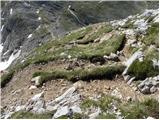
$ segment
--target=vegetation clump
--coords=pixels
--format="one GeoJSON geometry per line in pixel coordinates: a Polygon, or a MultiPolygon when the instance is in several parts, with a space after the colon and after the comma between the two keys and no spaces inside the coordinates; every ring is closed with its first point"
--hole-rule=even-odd
{"type": "Polygon", "coordinates": [[[140,102],[134,102],[124,105],[125,104],[121,105],[121,107],[120,108],[123,115],[124,115],[125,119],[143,119],[148,117],[149,116],[150,116],[157,119],[159,118],[159,102],[157,100],[153,99],[147,99],[147,100],[140,102]]]}
{"type": "Polygon", "coordinates": [[[1,85],[1,89],[3,87],[5,87],[5,86],[9,81],[10,83],[10,79],[11,80],[13,76],[15,71],[13,70],[12,70],[7,73],[2,75],[1,78],[1,82],[0,80],[1,85]]]}
{"type": "Polygon", "coordinates": [[[138,79],[142,80],[146,78],[147,77],[151,77],[155,76],[159,74],[159,70],[157,66],[155,66],[154,68],[153,63],[151,60],[145,59],[144,61],[140,62],[139,60],[135,60],[129,68],[128,70],[128,74],[136,77],[136,79],[138,79]]]}
{"type": "Polygon", "coordinates": [[[59,79],[60,78],[69,80],[71,81],[84,80],[88,81],[86,80],[100,79],[107,78],[111,79],[117,74],[121,74],[123,72],[124,68],[124,66],[122,65],[111,65],[113,66],[108,66],[98,67],[90,69],[77,69],[73,71],[61,70],[58,69],[51,72],[36,72],[32,75],[34,76],[32,77],[41,76],[40,84],[41,82],[41,84],[47,81],[55,79],[59,79]]]}
{"type": "Polygon", "coordinates": [[[26,111],[19,111],[17,112],[16,112],[11,115],[11,119],[52,119],[53,113],[47,112],[48,113],[38,114],[26,111]]]}
{"type": "Polygon", "coordinates": [[[153,23],[152,22],[151,27],[149,27],[145,36],[142,40],[142,42],[143,42],[147,45],[155,44],[158,48],[159,44],[159,34],[158,36],[159,32],[159,23],[153,23]]]}

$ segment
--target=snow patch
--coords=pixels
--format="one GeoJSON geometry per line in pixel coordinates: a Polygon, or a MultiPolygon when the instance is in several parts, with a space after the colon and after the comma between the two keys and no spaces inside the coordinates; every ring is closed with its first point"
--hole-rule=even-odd
{"type": "Polygon", "coordinates": [[[38,14],[39,14],[40,10],[39,9],[35,12],[38,14]]]}
{"type": "Polygon", "coordinates": [[[41,28],[41,25],[40,25],[35,29],[38,30],[41,28]]]}
{"type": "Polygon", "coordinates": [[[4,25],[2,25],[1,29],[1,33],[3,31],[4,25]]]}
{"type": "Polygon", "coordinates": [[[8,49],[3,55],[6,55],[9,51],[8,49]]]}
{"type": "Polygon", "coordinates": [[[0,62],[0,70],[4,70],[7,69],[16,58],[19,57],[19,56],[21,52],[21,50],[20,50],[15,54],[12,53],[8,60],[3,62],[0,62]]]}
{"type": "Polygon", "coordinates": [[[38,20],[41,20],[41,17],[38,17],[38,20]]]}
{"type": "Polygon", "coordinates": [[[3,49],[3,45],[1,43],[0,45],[0,54],[1,54],[3,49]]]}
{"type": "Polygon", "coordinates": [[[14,14],[13,13],[13,9],[11,7],[10,11],[10,15],[14,14]]]}
{"type": "Polygon", "coordinates": [[[30,34],[30,36],[29,34],[27,38],[31,38],[32,36],[32,34],[30,34]]]}

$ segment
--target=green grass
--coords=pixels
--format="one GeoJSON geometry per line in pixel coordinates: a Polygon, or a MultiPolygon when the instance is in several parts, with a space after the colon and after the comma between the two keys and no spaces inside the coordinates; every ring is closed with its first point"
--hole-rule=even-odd
{"type": "Polygon", "coordinates": [[[121,111],[122,113],[125,117],[125,119],[143,119],[149,117],[147,116],[153,117],[157,119],[159,118],[159,102],[157,100],[153,99],[146,99],[145,101],[141,102],[135,102],[124,104],[122,104],[120,108],[121,108],[121,111]]]}
{"type": "Polygon", "coordinates": [[[40,84],[44,83],[44,82],[60,78],[69,80],[71,81],[84,80],[84,81],[96,79],[102,79],[104,78],[113,79],[116,74],[121,74],[123,72],[124,68],[124,66],[122,65],[118,65],[119,64],[115,65],[109,66],[98,67],[90,69],[77,69],[73,71],[61,70],[57,69],[52,71],[53,72],[36,72],[32,75],[34,76],[32,77],[41,76],[40,84]]]}
{"type": "Polygon", "coordinates": [[[122,49],[125,39],[125,36],[123,35],[116,35],[112,36],[112,38],[101,43],[94,46],[89,44],[90,45],[86,45],[86,47],[83,47],[77,57],[81,59],[90,59],[94,57],[101,57],[105,55],[109,55],[111,52],[114,53],[118,50],[122,49]]]}
{"type": "Polygon", "coordinates": [[[146,77],[150,77],[158,75],[159,71],[158,67],[153,68],[155,67],[153,67],[153,62],[150,60],[145,59],[143,62],[141,62],[138,60],[134,61],[130,67],[129,66],[128,73],[129,75],[137,77],[135,78],[138,79],[142,80],[146,78],[146,77]]]}
{"type": "Polygon", "coordinates": [[[120,110],[125,119],[143,119],[148,117],[149,116],[158,119],[159,117],[159,102],[156,100],[152,98],[147,98],[146,100],[142,101],[137,101],[127,102],[127,103],[120,100],[120,99],[107,95],[103,95],[103,96],[99,98],[99,99],[95,101],[96,100],[88,99],[88,98],[82,101],[81,106],[82,109],[85,110],[89,109],[90,107],[94,107],[98,108],[98,106],[101,110],[101,112],[97,118],[98,119],[116,119],[116,115],[111,113],[107,113],[107,110],[111,109],[110,107],[110,103],[114,102],[119,110],[120,110]]]}
{"type": "MultiPolygon", "coordinates": [[[[89,117],[83,114],[78,113],[74,113],[71,119],[82,119],[86,118],[85,119],[89,117]]],[[[55,119],[68,119],[70,118],[66,115],[62,115],[64,116],[61,116],[55,119]]]]}
{"type": "Polygon", "coordinates": [[[81,103],[81,107],[82,109],[86,109],[92,107],[99,107],[100,108],[102,112],[106,112],[106,110],[110,108],[110,103],[113,103],[111,102],[116,101],[120,103],[120,100],[119,99],[112,96],[106,95],[101,95],[103,96],[98,99],[99,100],[86,99],[81,103]]]}
{"type": "Polygon", "coordinates": [[[92,107],[100,108],[101,110],[101,112],[97,118],[98,119],[116,119],[115,115],[114,114],[110,114],[106,112],[106,111],[110,109],[111,106],[110,105],[113,101],[115,102],[119,102],[119,104],[121,103],[119,99],[112,96],[106,95],[102,95],[102,97],[101,97],[97,100],[88,99],[88,98],[82,101],[81,106],[82,109],[85,110],[86,110],[92,107]]]}
{"type": "Polygon", "coordinates": [[[116,118],[115,114],[105,113],[101,113],[95,118],[98,119],[116,119],[116,118]]]}
{"type": "Polygon", "coordinates": [[[92,33],[93,34],[88,35],[87,38],[83,39],[82,39],[80,43],[82,44],[86,44],[90,42],[92,42],[96,39],[101,36],[105,33],[108,33],[112,31],[112,27],[111,26],[106,24],[106,25],[100,27],[97,31],[92,33]]]}
{"type": "Polygon", "coordinates": [[[112,30],[111,26],[107,25],[104,25],[100,27],[97,32],[92,33],[90,36],[88,34],[92,32],[94,28],[91,26],[86,27],[73,32],[67,35],[62,38],[51,41],[47,43],[42,46],[37,48],[35,51],[36,54],[33,55],[30,60],[30,64],[36,64],[45,63],[43,64],[50,62],[48,61],[53,61],[59,59],[67,59],[67,57],[69,54],[73,58],[85,59],[89,60],[93,58],[94,57],[106,55],[108,55],[112,52],[114,53],[118,50],[122,49],[125,39],[125,35],[114,35],[111,39],[107,40],[102,43],[98,44],[87,44],[83,46],[77,46],[79,45],[73,46],[69,49],[66,48],[66,45],[69,45],[71,41],[82,40],[82,42],[88,42],[88,41],[96,39],[96,38],[101,36],[104,33],[110,32],[112,30]],[[67,56],[61,56],[61,53],[65,53],[67,56]]]}
{"type": "Polygon", "coordinates": [[[150,60],[155,59],[157,59],[158,61],[159,57],[159,50],[155,49],[157,48],[151,47],[146,47],[145,51],[144,52],[146,58],[150,60]]]}
{"type": "Polygon", "coordinates": [[[0,80],[1,85],[1,89],[2,87],[6,87],[5,86],[9,81],[10,83],[10,79],[11,80],[13,76],[15,71],[11,70],[8,72],[8,73],[1,76],[1,82],[0,80]]]}
{"type": "Polygon", "coordinates": [[[92,107],[98,107],[98,102],[94,100],[90,99],[85,99],[81,104],[81,108],[84,109],[86,109],[92,107]]]}
{"type": "Polygon", "coordinates": [[[155,44],[158,48],[159,44],[159,23],[152,23],[151,27],[149,28],[148,28],[146,36],[142,39],[142,43],[143,42],[147,45],[155,44]]]}
{"type": "Polygon", "coordinates": [[[11,119],[52,119],[53,113],[47,112],[48,113],[38,114],[34,113],[25,111],[19,111],[17,112],[16,112],[11,115],[11,119]]]}

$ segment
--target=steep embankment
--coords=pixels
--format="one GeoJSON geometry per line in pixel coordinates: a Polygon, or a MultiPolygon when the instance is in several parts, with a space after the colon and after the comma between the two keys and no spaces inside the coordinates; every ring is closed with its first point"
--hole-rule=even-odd
{"type": "Polygon", "coordinates": [[[128,17],[125,19],[95,24],[73,31],[61,38],[54,39],[43,45],[37,48],[25,59],[21,61],[6,74],[3,75],[1,80],[2,90],[2,99],[3,117],[7,118],[11,116],[13,118],[62,118],[116,118],[146,118],[150,116],[158,119],[159,112],[158,109],[158,102],[154,99],[158,99],[158,87],[159,82],[158,73],[158,39],[159,26],[158,15],[158,10],[147,10],[142,14],[128,17]],[[63,93],[63,96],[57,97],[63,93]]]}

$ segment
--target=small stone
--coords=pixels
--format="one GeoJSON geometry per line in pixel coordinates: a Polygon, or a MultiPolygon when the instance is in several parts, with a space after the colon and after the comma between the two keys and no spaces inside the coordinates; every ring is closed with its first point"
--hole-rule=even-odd
{"type": "Polygon", "coordinates": [[[37,88],[37,87],[33,85],[29,87],[29,90],[32,90],[37,88]]]}
{"type": "Polygon", "coordinates": [[[158,89],[154,86],[153,85],[150,89],[151,94],[152,93],[155,93],[157,90],[158,89]]]}
{"type": "Polygon", "coordinates": [[[133,90],[136,91],[139,89],[137,87],[133,87],[133,90]]]}
{"type": "Polygon", "coordinates": [[[43,86],[46,86],[46,83],[43,83],[43,86]]]}
{"type": "Polygon", "coordinates": [[[127,83],[128,85],[132,85],[131,84],[135,78],[136,77],[132,77],[127,83]]]}
{"type": "Polygon", "coordinates": [[[145,94],[149,94],[150,92],[150,88],[148,86],[144,86],[140,91],[141,91],[141,93],[145,94]]]}
{"type": "Polygon", "coordinates": [[[137,87],[140,89],[144,87],[145,85],[144,81],[143,83],[142,81],[137,87]]]}
{"type": "Polygon", "coordinates": [[[131,78],[129,75],[128,75],[124,76],[123,77],[126,82],[131,78]]]}
{"type": "Polygon", "coordinates": [[[38,85],[39,87],[40,83],[41,76],[37,76],[37,77],[32,78],[31,82],[34,82],[37,87],[38,85]]]}
{"type": "Polygon", "coordinates": [[[127,102],[131,102],[132,100],[133,99],[129,96],[125,99],[127,99],[127,102]]]}

